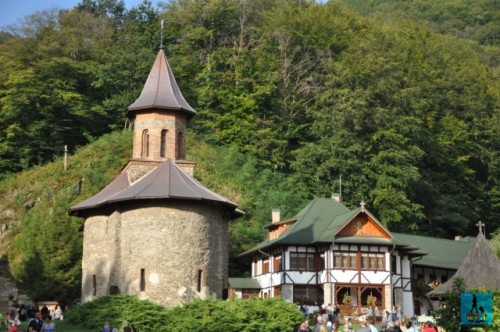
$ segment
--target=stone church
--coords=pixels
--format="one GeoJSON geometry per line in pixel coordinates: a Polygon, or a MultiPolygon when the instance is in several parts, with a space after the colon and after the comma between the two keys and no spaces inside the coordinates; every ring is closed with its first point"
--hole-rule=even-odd
{"type": "Polygon", "coordinates": [[[128,109],[126,114],[133,124],[134,129],[132,158],[117,177],[98,194],[72,207],[69,214],[85,218],[83,229],[82,292],[82,302],[88,301],[98,296],[117,294],[133,295],[166,306],[176,306],[196,298],[222,298],[228,283],[228,221],[241,215],[235,203],[209,190],[193,178],[194,163],[186,160],[186,135],[187,123],[196,113],[183,97],[163,50],[160,49],[140,96],[128,109]]]}

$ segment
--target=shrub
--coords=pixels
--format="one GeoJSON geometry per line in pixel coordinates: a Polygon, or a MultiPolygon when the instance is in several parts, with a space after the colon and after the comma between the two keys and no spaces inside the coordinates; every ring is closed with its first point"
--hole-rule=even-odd
{"type": "Polygon", "coordinates": [[[266,299],[253,298],[246,300],[224,301],[213,300],[195,301],[182,307],[171,309],[173,316],[172,320],[169,325],[169,330],[174,331],[181,331],[192,330],[194,326],[199,331],[240,331],[244,332],[257,331],[275,332],[292,331],[297,327],[304,318],[303,314],[299,311],[295,305],[287,303],[280,299],[266,299]]]}
{"type": "Polygon", "coordinates": [[[122,321],[126,321],[135,326],[139,332],[154,331],[183,331],[195,329],[201,331],[253,331],[272,332],[293,331],[303,319],[303,315],[295,305],[287,303],[279,299],[264,299],[254,298],[247,300],[223,301],[211,299],[207,300],[197,300],[180,307],[168,309],[145,300],[140,300],[135,297],[119,295],[113,296],[99,297],[93,301],[78,305],[70,310],[65,317],[72,323],[94,329],[100,328],[106,320],[113,326],[120,326],[122,321]]]}
{"type": "Polygon", "coordinates": [[[120,295],[116,296],[110,296],[100,297],[92,301],[78,305],[67,312],[64,318],[75,324],[98,330],[106,320],[113,326],[118,328],[123,321],[131,322],[139,331],[160,331],[162,326],[169,320],[169,315],[167,310],[163,307],[152,303],[146,300],[140,300],[135,297],[120,295]]]}

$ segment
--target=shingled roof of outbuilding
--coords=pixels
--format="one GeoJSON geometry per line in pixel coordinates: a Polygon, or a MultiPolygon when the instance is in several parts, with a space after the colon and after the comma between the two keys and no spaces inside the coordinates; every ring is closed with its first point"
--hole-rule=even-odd
{"type": "Polygon", "coordinates": [[[242,212],[236,209],[237,205],[224,197],[213,192],[205,187],[192,177],[187,174],[172,161],[168,159],[153,170],[135,182],[131,184],[128,179],[127,171],[125,170],[112,182],[100,192],[92,197],[72,207],[69,213],[73,215],[84,215],[95,209],[108,205],[120,202],[143,200],[174,199],[208,201],[222,204],[229,208],[235,215],[241,215],[242,212]]]}
{"type": "Polygon", "coordinates": [[[228,280],[229,288],[238,289],[261,289],[261,287],[258,281],[258,280],[251,278],[228,278],[228,280]]]}
{"type": "Polygon", "coordinates": [[[135,102],[128,107],[127,116],[133,117],[136,112],[148,109],[161,109],[176,110],[187,114],[189,118],[195,115],[196,111],[190,106],[184,98],[178,86],[170,66],[167,60],[163,49],[160,49],[146,82],[140,95],[135,102]]]}
{"type": "Polygon", "coordinates": [[[438,297],[447,293],[453,289],[454,280],[460,278],[464,280],[467,290],[482,288],[489,290],[495,290],[500,289],[500,261],[493,251],[491,245],[485,238],[481,230],[473,245],[464,261],[455,274],[447,282],[440,285],[435,289],[427,294],[430,297],[438,297]]]}

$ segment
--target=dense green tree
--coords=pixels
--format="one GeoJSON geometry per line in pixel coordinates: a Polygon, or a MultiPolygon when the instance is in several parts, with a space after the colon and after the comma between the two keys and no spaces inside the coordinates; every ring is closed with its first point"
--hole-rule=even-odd
{"type": "Polygon", "coordinates": [[[6,37],[0,50],[2,78],[0,82],[0,174],[27,168],[50,160],[61,151],[66,144],[70,150],[110,131],[124,126],[124,110],[138,95],[146,78],[151,61],[159,44],[157,12],[146,2],[126,12],[122,1],[84,1],[81,5],[71,10],[55,12],[49,11],[40,12],[27,17],[23,25],[14,29],[12,34],[6,37]]]}
{"type": "Polygon", "coordinates": [[[387,20],[388,17],[397,18],[403,17],[418,20],[426,24],[438,32],[452,35],[461,38],[468,38],[476,40],[482,44],[494,44],[498,45],[499,40],[497,23],[500,17],[500,12],[498,7],[498,3],[494,0],[479,0],[475,1],[457,0],[434,1],[430,0],[418,0],[414,1],[394,0],[341,0],[345,3],[364,14],[387,20]]]}
{"type": "Polygon", "coordinates": [[[398,29],[373,26],[369,32],[352,40],[351,46],[331,64],[331,73],[325,82],[325,90],[311,111],[315,124],[312,130],[316,139],[297,151],[297,162],[293,165],[297,171],[312,174],[302,177],[308,183],[317,183],[320,191],[323,183],[332,183],[340,175],[344,176],[344,192],[352,203],[362,199],[369,200],[385,224],[402,230],[423,231],[430,230],[435,216],[437,224],[448,225],[445,232],[439,225],[436,232],[451,235],[455,232],[464,232],[473,220],[487,215],[479,207],[484,198],[476,196],[482,185],[478,178],[486,175],[478,153],[481,143],[471,138],[470,133],[476,125],[496,116],[492,102],[496,97],[494,81],[489,78],[489,70],[467,44],[455,44],[455,40],[445,37],[440,37],[417,25],[407,25],[398,29]],[[462,66],[465,58],[469,59],[467,67],[462,66]]]}

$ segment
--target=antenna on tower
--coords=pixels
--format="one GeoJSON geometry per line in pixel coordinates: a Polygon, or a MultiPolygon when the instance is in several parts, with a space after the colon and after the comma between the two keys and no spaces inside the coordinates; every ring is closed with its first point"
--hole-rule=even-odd
{"type": "Polygon", "coordinates": [[[342,201],[342,177],[340,174],[339,179],[339,193],[340,201],[342,201]]]}
{"type": "Polygon", "coordinates": [[[162,18],[161,22],[161,26],[160,41],[160,49],[163,49],[163,35],[164,25],[164,21],[162,18]]]}

